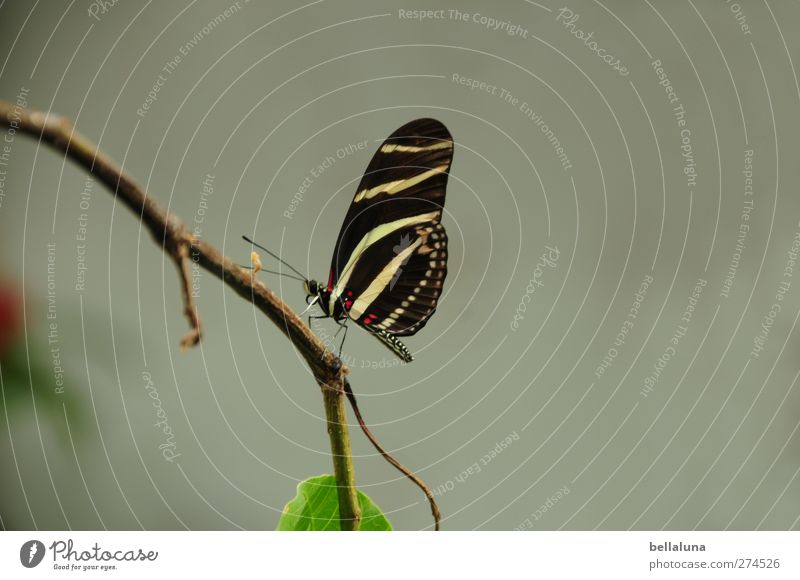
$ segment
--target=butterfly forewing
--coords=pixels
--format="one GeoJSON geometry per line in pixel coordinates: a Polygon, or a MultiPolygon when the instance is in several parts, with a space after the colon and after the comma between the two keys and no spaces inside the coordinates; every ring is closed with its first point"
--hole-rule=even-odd
{"type": "Polygon", "coordinates": [[[440,221],[445,199],[445,189],[453,152],[452,138],[444,125],[434,119],[417,119],[395,131],[375,153],[357,190],[336,243],[328,286],[331,293],[329,310],[345,313],[364,328],[383,331],[391,335],[408,335],[416,333],[434,312],[446,276],[447,236],[440,221]]]}

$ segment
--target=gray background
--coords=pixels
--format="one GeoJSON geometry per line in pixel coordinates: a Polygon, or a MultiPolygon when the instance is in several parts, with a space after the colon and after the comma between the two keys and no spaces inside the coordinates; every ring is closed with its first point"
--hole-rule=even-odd
{"type": "MultiPolygon", "coordinates": [[[[741,30],[732,2],[569,2],[574,24],[629,69],[623,77],[569,31],[554,2],[407,4],[402,9],[445,9],[445,18],[421,21],[401,17],[394,2],[247,3],[205,30],[231,2],[146,3],[122,0],[95,19],[86,0],[67,4],[5,1],[0,8],[0,98],[13,101],[24,86],[29,106],[64,114],[186,222],[202,216],[201,236],[244,263],[250,250],[238,237],[247,232],[317,279],[326,277],[333,243],[357,181],[382,138],[413,117],[434,116],[446,124],[457,142],[444,222],[450,235],[450,270],[441,306],[424,331],[406,341],[418,360],[399,367],[377,341],[353,327],[345,346],[363,411],[381,441],[440,493],[445,529],[797,529],[800,510],[797,365],[800,280],[783,275],[800,217],[798,140],[797,3],[741,1],[737,6],[751,33],[741,30]],[[695,188],[688,187],[679,128],[652,61],[660,60],[685,110],[697,175],[695,188]],[[647,397],[640,391],[673,337],[698,278],[707,281],[686,331],[647,397]],[[654,277],[632,328],[603,376],[594,372],[613,344],[644,277],[654,277]],[[750,353],[782,279],[791,283],[759,357],[750,353]],[[728,297],[721,293],[736,247],[745,199],[754,200],[746,238],[728,297]],[[143,117],[137,114],[163,67],[192,42],[143,117]],[[304,179],[330,155],[336,159],[313,182],[290,219],[283,215],[304,179]],[[452,82],[454,73],[507,89],[518,103],[452,82]],[[545,132],[525,114],[523,101],[543,119],[572,165],[565,170],[545,132]],[[753,196],[745,197],[743,172],[745,150],[753,149],[753,196]],[[516,35],[485,27],[475,13],[520,27],[516,35]],[[516,330],[511,324],[532,278],[537,285],[516,330]],[[556,266],[535,269],[546,246],[559,248],[556,266]],[[366,140],[367,148],[336,158],[337,149],[366,140]],[[208,173],[214,180],[204,215],[201,192],[208,173]],[[487,461],[485,456],[509,436],[512,443],[487,461]],[[446,11],[456,6],[469,15],[463,22],[446,11]]],[[[33,395],[4,413],[0,447],[3,525],[9,528],[272,529],[299,480],[331,470],[320,395],[298,353],[264,317],[205,272],[198,281],[205,340],[186,354],[177,347],[185,328],[175,271],[134,217],[95,182],[88,211],[79,207],[87,176],[33,139],[16,135],[0,215],[3,276],[24,282],[27,345],[42,350],[47,340],[47,243],[55,244],[58,339],[70,394],[51,411],[33,403],[54,389],[53,380],[35,381],[33,395]],[[150,372],[181,456],[169,463],[158,450],[164,439],[142,376],[150,372]],[[78,217],[87,213],[86,289],[76,292],[78,217]]],[[[420,492],[383,461],[355,428],[356,478],[400,530],[429,527],[431,518],[420,492]]],[[[305,307],[299,282],[264,277],[295,309],[305,307]]]]}

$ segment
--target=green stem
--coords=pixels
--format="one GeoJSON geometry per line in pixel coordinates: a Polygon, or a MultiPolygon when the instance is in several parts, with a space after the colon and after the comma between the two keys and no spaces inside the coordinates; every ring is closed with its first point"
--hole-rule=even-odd
{"type": "Polygon", "coordinates": [[[327,422],[327,430],[329,435],[339,502],[340,526],[342,531],[357,531],[360,526],[361,513],[358,502],[351,448],[346,414],[345,399],[345,394],[341,385],[329,385],[322,385],[323,396],[327,422]]]}

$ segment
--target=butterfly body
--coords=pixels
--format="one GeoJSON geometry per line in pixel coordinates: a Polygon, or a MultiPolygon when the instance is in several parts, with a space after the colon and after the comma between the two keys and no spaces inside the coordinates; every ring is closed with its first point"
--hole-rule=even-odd
{"type": "Polygon", "coordinates": [[[312,280],[304,283],[308,297],[318,302],[324,316],[331,317],[341,325],[351,320],[370,332],[407,363],[414,359],[397,337],[412,335],[424,326],[436,308],[447,271],[447,235],[441,222],[448,172],[452,161],[453,141],[445,126],[435,119],[418,119],[401,127],[386,139],[371,160],[353,199],[336,242],[327,285],[312,280]]]}

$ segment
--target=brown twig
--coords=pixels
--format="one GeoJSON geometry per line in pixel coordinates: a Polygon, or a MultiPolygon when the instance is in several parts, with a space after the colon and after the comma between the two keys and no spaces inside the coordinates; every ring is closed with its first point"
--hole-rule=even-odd
{"type": "Polygon", "coordinates": [[[361,414],[354,394],[348,380],[345,379],[344,388],[360,427],[375,448],[384,458],[387,461],[419,487],[423,492],[428,500],[435,523],[435,530],[440,531],[441,514],[432,492],[422,479],[398,461],[383,448],[368,428],[361,414]]]}
{"type": "Polygon", "coordinates": [[[181,341],[181,347],[186,348],[197,344],[201,335],[201,324],[191,293],[190,254],[199,265],[215,275],[262,311],[292,342],[307,362],[319,386],[327,393],[325,406],[334,459],[334,470],[338,486],[348,492],[340,495],[340,514],[350,514],[348,521],[342,521],[342,529],[358,529],[360,512],[356,496],[354,473],[351,462],[349,470],[337,456],[351,456],[342,387],[347,370],[289,306],[250,273],[223,255],[213,246],[192,236],[190,231],[176,215],[165,210],[106,154],[98,150],[94,144],[75,130],[67,120],[61,117],[19,107],[0,100],[0,125],[10,127],[38,138],[58,150],[83,167],[105,184],[117,198],[139,216],[156,241],[175,263],[180,275],[185,312],[191,328],[181,341]]]}
{"type": "Polygon", "coordinates": [[[82,166],[107,186],[117,198],[139,216],[156,241],[175,263],[180,277],[184,310],[191,329],[181,338],[181,349],[188,349],[201,340],[201,323],[191,292],[190,258],[223,281],[241,296],[250,301],[270,319],[291,341],[305,359],[323,393],[327,422],[339,495],[341,529],[358,530],[361,522],[344,401],[346,391],[362,429],[381,455],[422,489],[429,499],[438,531],[440,517],[438,509],[430,491],[419,478],[398,462],[379,445],[363,421],[346,377],[348,370],[326,347],[297,314],[248,270],[240,267],[213,246],[194,236],[176,215],[164,209],[107,155],[74,129],[69,121],[62,117],[16,106],[0,99],[0,126],[7,126],[40,139],[82,166]]]}
{"type": "Polygon", "coordinates": [[[182,289],[182,295],[184,306],[184,312],[190,324],[190,329],[182,338],[180,343],[181,349],[185,351],[199,343],[201,336],[201,323],[194,300],[191,287],[191,273],[189,259],[188,244],[181,244],[174,252],[170,252],[176,265],[180,276],[182,289]]]}
{"type": "Polygon", "coordinates": [[[190,255],[202,267],[214,274],[266,314],[296,346],[321,384],[340,385],[347,371],[325,345],[307,326],[292,309],[247,270],[221,254],[215,247],[191,235],[190,231],[176,215],[165,210],[106,154],[98,150],[94,144],[75,130],[67,120],[61,117],[27,109],[20,109],[11,103],[0,101],[0,125],[13,126],[18,130],[36,137],[64,153],[72,160],[85,168],[111,189],[118,199],[138,215],[156,240],[175,262],[182,279],[182,288],[187,317],[192,328],[190,332],[199,334],[199,320],[191,296],[191,278],[188,261],[190,255]]]}

